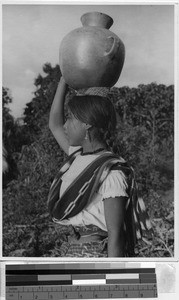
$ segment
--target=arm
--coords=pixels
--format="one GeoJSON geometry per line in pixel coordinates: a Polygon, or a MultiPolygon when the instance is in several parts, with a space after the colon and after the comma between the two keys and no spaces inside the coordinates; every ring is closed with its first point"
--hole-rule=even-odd
{"type": "Polygon", "coordinates": [[[64,108],[65,94],[67,89],[67,85],[64,80],[62,76],[61,79],[58,85],[54,99],[51,107],[50,114],[49,123],[49,127],[52,132],[52,133],[60,146],[64,151],[64,152],[68,154],[69,145],[64,130],[64,108]]]}
{"type": "Polygon", "coordinates": [[[125,206],[127,197],[117,197],[115,198],[110,198],[104,199],[104,203],[105,217],[107,226],[108,234],[108,257],[123,257],[124,255],[124,237],[123,226],[125,210],[125,206]]]}

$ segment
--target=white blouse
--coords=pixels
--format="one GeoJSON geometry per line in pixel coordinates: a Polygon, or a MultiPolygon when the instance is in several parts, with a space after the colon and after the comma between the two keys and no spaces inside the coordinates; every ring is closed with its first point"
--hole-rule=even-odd
{"type": "MultiPolygon", "coordinates": [[[[53,221],[62,225],[66,225],[83,226],[92,224],[97,226],[103,230],[107,231],[104,208],[104,199],[112,197],[112,198],[121,196],[128,197],[127,192],[126,194],[127,185],[124,173],[121,171],[113,170],[107,177],[103,182],[98,191],[94,195],[91,203],[75,216],[71,218],[60,221],[54,218],[53,221]]],[[[96,159],[99,154],[87,155],[83,156],[79,153],[71,165],[69,169],[62,177],[62,183],[60,191],[60,196],[62,196],[65,191],[72,182],[92,161],[96,159]]],[[[69,149],[69,155],[75,151],[80,147],[72,147],[72,145],[69,149]]]]}

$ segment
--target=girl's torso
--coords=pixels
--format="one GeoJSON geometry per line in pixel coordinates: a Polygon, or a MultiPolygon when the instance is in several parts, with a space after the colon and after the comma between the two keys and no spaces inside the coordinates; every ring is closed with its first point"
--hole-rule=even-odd
{"type": "MultiPolygon", "coordinates": [[[[54,221],[60,224],[64,225],[83,226],[92,224],[98,226],[101,230],[107,231],[106,223],[105,218],[104,203],[103,199],[112,197],[111,198],[123,196],[128,197],[127,192],[126,194],[127,186],[125,176],[122,171],[115,170],[110,172],[110,173],[104,181],[98,191],[94,195],[92,200],[90,204],[74,217],[61,221],[54,219],[54,221]]],[[[75,159],[71,165],[69,169],[62,177],[62,183],[60,191],[60,198],[69,186],[84,169],[101,154],[97,154],[83,155],[79,154],[75,159]]],[[[75,151],[80,147],[69,147],[69,155],[75,151]]]]}

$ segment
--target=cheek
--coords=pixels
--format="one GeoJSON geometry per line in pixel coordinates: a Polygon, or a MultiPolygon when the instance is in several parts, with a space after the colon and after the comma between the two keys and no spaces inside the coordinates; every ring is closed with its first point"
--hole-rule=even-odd
{"type": "Polygon", "coordinates": [[[85,136],[85,132],[86,132],[83,126],[79,121],[77,121],[73,122],[73,126],[72,124],[73,130],[72,128],[74,135],[75,133],[75,135],[79,140],[83,140],[85,136]]]}
{"type": "Polygon", "coordinates": [[[73,124],[73,120],[69,119],[68,119],[65,124],[65,126],[64,124],[65,128],[69,133],[72,129],[73,130],[74,125],[73,124]]]}
{"type": "Polygon", "coordinates": [[[84,140],[86,133],[86,132],[85,128],[84,128],[82,123],[78,120],[74,118],[75,119],[68,119],[64,125],[64,128],[67,135],[70,141],[71,142],[77,144],[82,144],[80,143],[84,140]]]}

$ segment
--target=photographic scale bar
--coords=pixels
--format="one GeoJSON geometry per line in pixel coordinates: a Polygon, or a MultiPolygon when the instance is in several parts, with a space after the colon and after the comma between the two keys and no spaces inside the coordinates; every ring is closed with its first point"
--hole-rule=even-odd
{"type": "Polygon", "coordinates": [[[128,298],[153,298],[157,297],[157,283],[155,271],[155,268],[151,267],[147,268],[134,263],[133,264],[129,263],[131,267],[125,267],[129,264],[118,263],[112,264],[101,263],[91,264],[77,264],[56,264],[16,265],[6,265],[6,300],[48,300],[71,299],[89,299],[128,298]]]}

